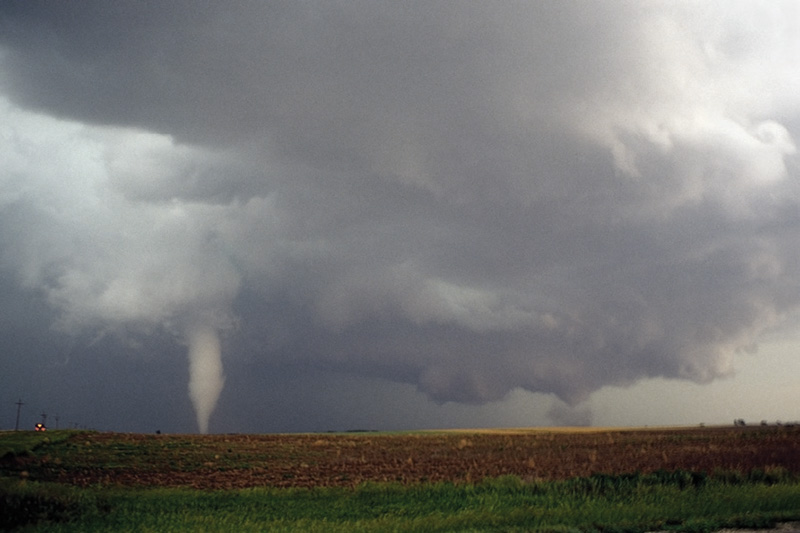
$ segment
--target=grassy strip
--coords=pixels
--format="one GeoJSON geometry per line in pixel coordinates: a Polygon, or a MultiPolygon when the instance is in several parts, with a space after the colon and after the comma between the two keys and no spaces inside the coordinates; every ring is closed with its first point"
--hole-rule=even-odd
{"type": "Polygon", "coordinates": [[[231,491],[202,492],[185,489],[81,489],[50,484],[4,480],[0,485],[6,516],[16,516],[15,522],[3,525],[7,529],[17,526],[19,531],[78,532],[105,531],[170,532],[193,531],[326,531],[433,531],[643,531],[665,529],[697,532],[712,531],[724,527],[768,527],[779,521],[800,519],[800,483],[790,479],[765,480],[739,479],[735,482],[684,472],[666,472],[647,475],[607,476],[601,475],[558,482],[524,483],[515,477],[498,478],[473,485],[436,484],[410,485],[365,484],[357,488],[275,489],[262,488],[231,491]]]}
{"type": "Polygon", "coordinates": [[[72,487],[51,483],[38,483],[1,478],[0,486],[0,530],[13,530],[22,526],[39,524],[42,532],[47,530],[47,524],[62,523],[72,523],[77,524],[89,522],[100,513],[110,511],[110,508],[101,501],[94,490],[82,490],[72,487]]]}
{"type": "Polygon", "coordinates": [[[43,432],[25,431],[10,431],[2,432],[2,438],[0,438],[0,459],[29,454],[42,445],[61,442],[80,432],[69,430],[60,430],[58,431],[43,432]]]}

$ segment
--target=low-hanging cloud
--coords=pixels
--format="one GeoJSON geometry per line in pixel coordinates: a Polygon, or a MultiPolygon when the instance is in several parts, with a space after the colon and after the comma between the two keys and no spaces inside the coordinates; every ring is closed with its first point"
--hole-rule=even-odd
{"type": "MultiPolygon", "coordinates": [[[[0,212],[4,264],[29,290],[44,292],[66,331],[134,323],[166,328],[187,339],[193,353],[217,351],[217,332],[228,332],[263,361],[300,359],[328,368],[411,383],[438,401],[483,402],[502,398],[514,388],[553,393],[574,406],[598,388],[659,376],[707,382],[733,372],[733,356],[796,314],[800,303],[799,180],[795,141],[800,123],[797,8],[791,1],[752,5],[600,3],[589,5],[394,3],[237,3],[199,9],[175,1],[164,6],[11,2],[0,10],[0,88],[3,94],[5,168],[0,175],[0,212]]],[[[206,380],[215,402],[222,385],[221,359],[211,357],[215,372],[206,380]]],[[[207,424],[214,402],[197,409],[200,427],[207,424]]]]}

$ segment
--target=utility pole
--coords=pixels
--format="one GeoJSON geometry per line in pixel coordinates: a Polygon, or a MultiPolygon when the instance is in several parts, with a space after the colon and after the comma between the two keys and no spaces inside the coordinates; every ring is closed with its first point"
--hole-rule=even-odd
{"type": "Polygon", "coordinates": [[[18,402],[16,402],[17,408],[16,422],[15,427],[15,431],[18,431],[19,427],[19,422],[21,406],[25,404],[20,400],[22,399],[18,399],[18,402]]]}
{"type": "Polygon", "coordinates": [[[43,412],[41,415],[42,419],[42,425],[45,426],[46,426],[46,420],[47,416],[46,413],[43,412]]]}
{"type": "Polygon", "coordinates": [[[55,429],[58,430],[59,428],[59,416],[57,413],[54,418],[55,418],[55,429]]]}

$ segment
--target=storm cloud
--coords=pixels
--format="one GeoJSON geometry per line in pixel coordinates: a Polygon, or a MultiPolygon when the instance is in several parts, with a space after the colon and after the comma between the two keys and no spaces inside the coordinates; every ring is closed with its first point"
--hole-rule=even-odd
{"type": "MultiPolygon", "coordinates": [[[[800,297],[800,185],[795,142],[800,124],[800,9],[794,2],[232,2],[200,6],[190,2],[9,2],[0,7],[0,246],[5,283],[40,302],[42,331],[92,341],[127,343],[150,336],[165,344],[197,346],[192,331],[223,352],[222,365],[286,365],[410,384],[436,402],[482,403],[502,399],[515,389],[553,394],[573,407],[601,388],[660,376],[707,383],[733,372],[736,353],[754,350],[763,335],[796,319],[800,297]]],[[[557,408],[551,417],[591,420],[590,412],[557,408]]],[[[211,389],[222,388],[222,370],[216,367],[211,389]]],[[[213,413],[216,395],[198,424],[213,413]]]]}

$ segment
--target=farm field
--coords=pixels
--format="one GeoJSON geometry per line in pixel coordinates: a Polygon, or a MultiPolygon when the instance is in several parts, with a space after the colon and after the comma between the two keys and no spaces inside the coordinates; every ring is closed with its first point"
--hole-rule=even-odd
{"type": "MultiPolygon", "coordinates": [[[[623,530],[638,531],[661,527],[701,531],[721,525],[770,526],[777,520],[800,520],[800,426],[753,426],[737,427],[564,430],[477,430],[400,433],[343,433],[263,435],[155,435],[65,431],[61,432],[0,432],[0,501],[22,513],[35,510],[4,527],[31,525],[26,531],[77,531],[89,527],[80,516],[97,515],[97,509],[127,509],[129,530],[118,523],[112,530],[144,531],[142,524],[158,514],[141,502],[177,502],[164,516],[186,507],[187,497],[206,519],[241,520],[236,509],[276,509],[269,530],[349,530],[428,530],[521,531],[566,524],[597,504],[596,513],[569,527],[576,530],[603,530],[624,523],[623,530]],[[551,523],[543,521],[550,506],[576,508],[551,523]],[[310,505],[285,524],[297,498],[310,505]],[[539,511],[531,512],[533,499],[554,492],[539,511]],[[430,502],[440,500],[445,503],[425,514],[430,502]],[[87,500],[90,511],[63,511],[82,508],[87,500]],[[338,514],[353,504],[358,509],[338,514]],[[34,528],[41,519],[47,528],[34,528]],[[319,506],[334,514],[320,514],[319,506]],[[716,508],[719,500],[729,507],[716,508]],[[418,521],[439,517],[431,523],[418,521]]],[[[153,530],[192,531],[191,527],[166,528],[164,521],[153,525],[153,530]]],[[[253,532],[268,524],[256,521],[253,532]]],[[[237,523],[236,528],[248,531],[246,524],[237,523]]],[[[98,530],[111,527],[102,520],[98,530]]],[[[207,525],[200,529],[224,531],[207,525]]]]}
{"type": "Polygon", "coordinates": [[[550,430],[417,432],[408,434],[370,433],[243,435],[155,435],[108,433],[77,433],[38,448],[31,455],[1,462],[3,476],[27,472],[30,479],[82,486],[101,485],[184,487],[207,490],[258,487],[354,486],[366,482],[396,482],[404,484],[445,481],[470,482],[507,475],[519,476],[523,481],[568,479],[600,473],[609,474],[681,470],[711,473],[722,470],[742,471],[780,469],[800,475],[800,427],[752,427],[571,431],[550,430]]]}

